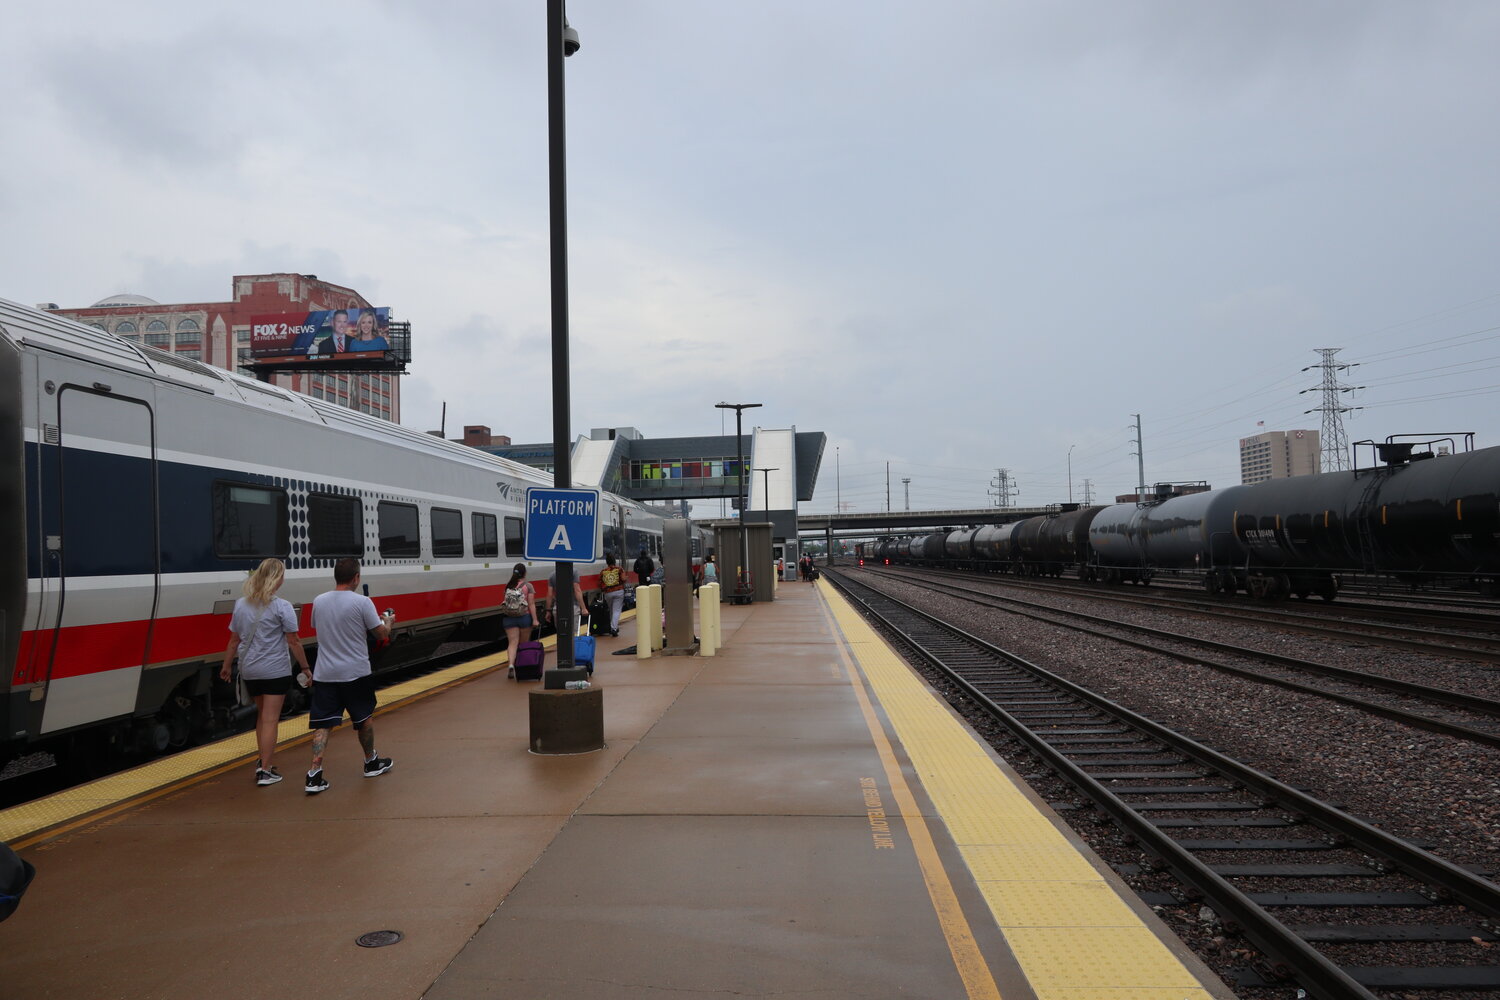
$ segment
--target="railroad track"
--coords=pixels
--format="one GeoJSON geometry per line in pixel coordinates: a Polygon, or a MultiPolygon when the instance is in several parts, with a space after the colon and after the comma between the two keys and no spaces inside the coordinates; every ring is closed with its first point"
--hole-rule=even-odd
{"type": "MultiPolygon", "coordinates": [[[[1230,644],[1037,603],[913,575],[875,572],[904,584],[970,600],[1000,610],[1250,680],[1328,699],[1421,729],[1482,745],[1500,748],[1500,700],[1493,699],[1272,652],[1230,644]],[[1182,650],[1162,643],[1191,646],[1269,664],[1283,672],[1269,673],[1182,650]],[[1308,683],[1297,675],[1309,675],[1333,682],[1335,686],[1308,683]],[[1155,641],[1128,638],[1120,631],[1144,635],[1155,641]]],[[[1428,653],[1446,652],[1447,647],[1427,648],[1428,653]]]]}
{"type": "Polygon", "coordinates": [[[1490,642],[1500,630],[1500,605],[1492,604],[1487,607],[1472,605],[1413,607],[1396,604],[1364,604],[1340,600],[1331,604],[1320,601],[1271,602],[1238,595],[1205,598],[1200,587],[1164,584],[1161,577],[1155,578],[1149,588],[1111,586],[1062,578],[1027,577],[1004,574],[978,573],[942,568],[923,568],[919,572],[943,574],[956,579],[982,580],[1004,586],[1035,591],[1160,606],[1169,603],[1174,606],[1230,614],[1252,615],[1258,619],[1309,623],[1330,622],[1380,630],[1385,635],[1409,634],[1419,641],[1490,642]],[[1378,622],[1363,621],[1359,618],[1378,618],[1378,622]]]}
{"type": "Polygon", "coordinates": [[[1377,990],[1500,990],[1500,967],[1493,958],[1500,912],[1500,886],[1307,794],[832,569],[826,575],[890,635],[942,675],[1101,811],[1181,885],[1171,902],[1201,901],[1266,957],[1235,976],[1243,987],[1296,984],[1322,1000],[1378,1000],[1377,990]]]}

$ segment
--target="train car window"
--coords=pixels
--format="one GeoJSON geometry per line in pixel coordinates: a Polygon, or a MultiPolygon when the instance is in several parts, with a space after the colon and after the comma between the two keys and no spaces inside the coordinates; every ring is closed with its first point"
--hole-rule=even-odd
{"type": "Polygon", "coordinates": [[[431,531],[434,557],[461,557],[465,554],[462,524],[462,516],[460,511],[433,507],[430,512],[431,531]]]}
{"type": "Polygon", "coordinates": [[[287,557],[290,547],[290,538],[287,494],[285,490],[223,481],[213,483],[214,548],[217,556],[231,558],[287,557]]]}
{"type": "Polygon", "coordinates": [[[524,522],[523,518],[506,517],[504,521],[505,541],[506,556],[524,556],[524,522]]]}
{"type": "Polygon", "coordinates": [[[471,516],[474,542],[474,557],[498,557],[499,553],[497,526],[497,519],[495,515],[475,513],[471,516]]]}
{"type": "Polygon", "coordinates": [[[319,493],[309,493],[308,500],[309,555],[316,557],[329,557],[362,556],[364,551],[362,524],[363,507],[360,497],[319,493]]]}
{"type": "Polygon", "coordinates": [[[414,558],[420,556],[419,523],[418,508],[413,505],[382,501],[378,506],[378,521],[380,544],[380,553],[383,557],[398,558],[414,558]]]}

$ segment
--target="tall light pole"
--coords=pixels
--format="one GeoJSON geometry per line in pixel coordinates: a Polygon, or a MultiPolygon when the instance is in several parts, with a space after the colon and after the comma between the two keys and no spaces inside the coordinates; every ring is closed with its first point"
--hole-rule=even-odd
{"type": "Polygon", "coordinates": [[[1068,483],[1068,499],[1070,504],[1072,503],[1073,495],[1071,477],[1071,452],[1077,444],[1070,444],[1067,455],[1068,483]]]}
{"type": "Polygon", "coordinates": [[[840,451],[839,446],[836,446],[836,513],[841,514],[843,511],[841,500],[841,481],[840,458],[840,451]]]}
{"type": "Polygon", "coordinates": [[[721,409],[734,409],[736,413],[737,467],[738,478],[737,495],[739,499],[740,519],[740,560],[737,572],[736,593],[736,603],[746,603],[748,588],[746,584],[746,575],[748,571],[748,534],[745,517],[746,508],[743,445],[742,438],[742,410],[749,408],[757,408],[763,405],[758,403],[733,403],[721,402],[715,406],[721,409]]]}
{"type": "Polygon", "coordinates": [[[779,471],[779,467],[758,467],[753,471],[764,473],[763,486],[763,490],[765,494],[765,504],[764,511],[767,515],[767,520],[769,523],[769,471],[779,471]]]}
{"type": "MultiPolygon", "coordinates": [[[[563,0],[547,0],[549,176],[551,265],[554,483],[555,488],[571,488],[569,334],[567,248],[564,59],[579,50],[578,34],[567,24],[563,0]]],[[[573,565],[570,561],[557,563],[558,594],[554,595],[554,624],[559,640],[557,647],[559,668],[573,666],[573,643],[562,638],[574,634],[573,565]]]]}

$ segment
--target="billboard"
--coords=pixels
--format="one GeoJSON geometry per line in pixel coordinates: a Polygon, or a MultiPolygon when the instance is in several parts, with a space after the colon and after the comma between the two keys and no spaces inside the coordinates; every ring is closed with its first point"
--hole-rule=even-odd
{"type": "Polygon", "coordinates": [[[367,308],[350,307],[346,309],[324,310],[303,313],[252,315],[250,352],[253,358],[306,359],[335,358],[345,361],[384,360],[391,346],[387,335],[389,331],[389,307],[367,308]]]}

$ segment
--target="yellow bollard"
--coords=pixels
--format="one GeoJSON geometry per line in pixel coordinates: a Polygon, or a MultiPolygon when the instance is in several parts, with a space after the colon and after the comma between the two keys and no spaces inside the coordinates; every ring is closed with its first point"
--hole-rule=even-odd
{"type": "Polygon", "coordinates": [[[652,592],[653,618],[650,631],[651,648],[653,652],[664,648],[665,642],[663,623],[664,592],[661,585],[652,584],[650,588],[652,592]]]}
{"type": "Polygon", "coordinates": [[[717,644],[713,628],[713,615],[718,606],[719,588],[717,583],[709,583],[700,587],[698,592],[699,608],[699,653],[703,656],[715,656],[717,644]]]}
{"type": "Polygon", "coordinates": [[[712,628],[716,650],[724,645],[722,625],[722,584],[716,583],[714,598],[711,609],[712,619],[712,628]]]}
{"type": "Polygon", "coordinates": [[[638,586],[635,592],[636,601],[635,616],[637,634],[636,653],[637,659],[649,659],[654,647],[651,638],[653,631],[659,632],[660,610],[654,607],[655,588],[650,585],[638,586]]]}

